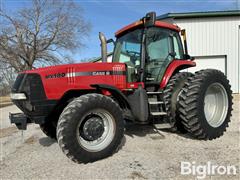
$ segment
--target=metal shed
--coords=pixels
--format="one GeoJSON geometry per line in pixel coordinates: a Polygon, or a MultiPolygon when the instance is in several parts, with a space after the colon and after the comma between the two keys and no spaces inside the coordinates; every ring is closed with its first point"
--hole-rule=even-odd
{"type": "Polygon", "coordinates": [[[230,81],[234,93],[240,93],[240,9],[235,11],[227,11],[205,12],[179,13],[170,13],[162,15],[157,17],[157,19],[170,22],[177,25],[183,29],[186,29],[187,35],[188,46],[189,54],[195,57],[197,63],[197,67],[188,70],[192,71],[196,71],[200,69],[213,68],[218,69],[225,73],[230,81]]]}

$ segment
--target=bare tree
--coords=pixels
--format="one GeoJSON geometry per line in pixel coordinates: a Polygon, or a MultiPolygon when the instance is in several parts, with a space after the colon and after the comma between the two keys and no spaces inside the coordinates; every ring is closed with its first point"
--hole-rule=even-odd
{"type": "Polygon", "coordinates": [[[11,88],[15,80],[16,76],[16,74],[14,68],[13,68],[8,64],[4,63],[0,61],[0,96],[7,95],[9,92],[10,94],[11,88]]]}
{"type": "Polygon", "coordinates": [[[2,20],[0,23],[0,61],[13,67],[16,72],[34,68],[32,67],[44,64],[51,64],[60,63],[64,58],[65,51],[71,52],[84,46],[83,39],[87,36],[90,29],[90,24],[84,20],[83,11],[79,5],[71,1],[63,0],[32,0],[31,5],[20,10],[13,15],[9,15],[2,10],[0,10],[0,17],[2,20]]]}

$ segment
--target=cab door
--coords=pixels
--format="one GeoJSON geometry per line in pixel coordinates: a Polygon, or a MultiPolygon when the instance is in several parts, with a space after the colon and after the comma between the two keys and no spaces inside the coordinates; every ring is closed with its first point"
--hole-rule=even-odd
{"type": "Polygon", "coordinates": [[[169,64],[175,59],[183,59],[183,49],[181,43],[180,38],[177,32],[162,28],[154,27],[147,29],[146,38],[146,50],[145,71],[145,83],[148,84],[160,84],[160,83],[165,72],[169,64]]]}

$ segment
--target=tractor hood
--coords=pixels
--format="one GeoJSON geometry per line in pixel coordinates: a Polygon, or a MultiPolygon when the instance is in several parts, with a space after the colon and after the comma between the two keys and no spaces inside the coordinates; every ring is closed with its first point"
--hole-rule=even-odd
{"type": "Polygon", "coordinates": [[[85,63],[71,64],[61,65],[51,66],[29,70],[20,73],[23,74],[32,74],[32,73],[36,74],[40,74],[42,78],[49,79],[53,79],[69,77],[75,77],[88,75],[87,76],[107,75],[113,75],[115,70],[117,69],[123,73],[122,71],[125,71],[125,64],[121,63],[109,63],[105,62],[107,63],[85,63]]]}
{"type": "MultiPolygon", "coordinates": [[[[38,76],[42,83],[47,99],[58,99],[62,97],[67,91],[78,90],[84,90],[93,89],[90,85],[97,84],[105,84],[113,86],[119,89],[126,89],[126,65],[122,63],[80,63],[78,64],[72,64],[52,66],[30,70],[20,73],[21,76],[27,76],[30,82],[30,84],[32,83],[30,79],[31,76],[38,76]]],[[[34,85],[32,91],[37,91],[37,89],[34,89],[34,85]]]]}
{"type": "Polygon", "coordinates": [[[110,69],[114,66],[117,65],[122,65],[122,63],[103,63],[87,62],[88,63],[84,63],[66,64],[58,65],[43,67],[30,70],[27,70],[20,73],[42,73],[47,72],[62,71],[66,72],[65,71],[70,68],[75,68],[73,69],[82,71],[89,70],[95,70],[100,68],[101,69],[110,69]],[[106,68],[103,68],[104,67],[106,68]]]}

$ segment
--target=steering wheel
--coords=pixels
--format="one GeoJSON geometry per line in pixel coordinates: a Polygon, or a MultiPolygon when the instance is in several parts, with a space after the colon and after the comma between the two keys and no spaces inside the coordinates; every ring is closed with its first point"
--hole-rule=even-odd
{"type": "Polygon", "coordinates": [[[131,51],[126,51],[128,55],[129,54],[131,56],[135,57],[139,57],[140,55],[140,53],[139,52],[131,51]]]}
{"type": "Polygon", "coordinates": [[[140,58],[140,53],[139,52],[131,51],[126,51],[127,53],[130,57],[130,61],[135,65],[136,65],[136,61],[138,60],[138,57],[140,60],[139,56],[140,58]]]}

